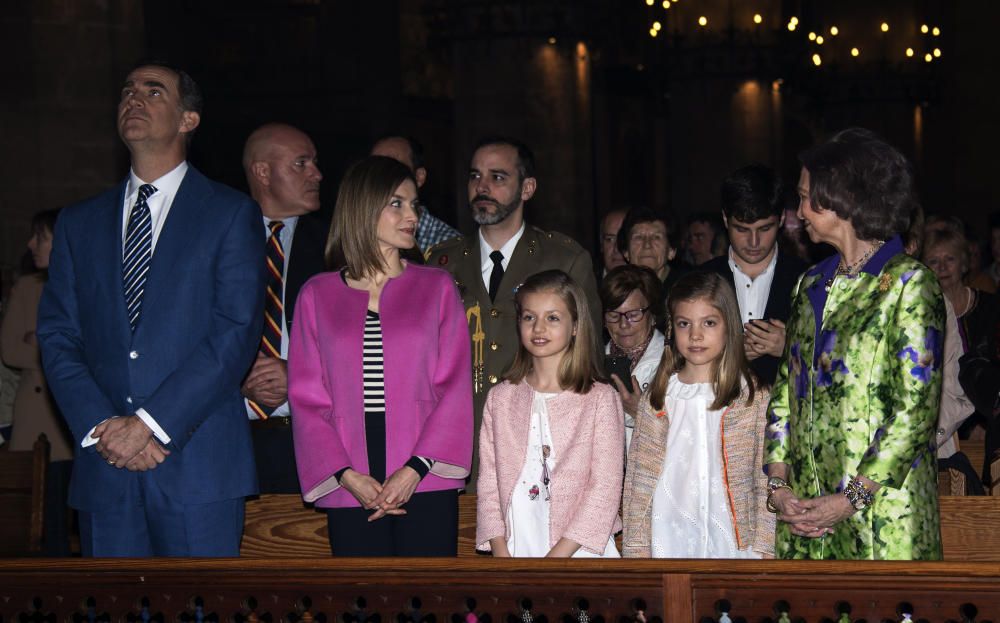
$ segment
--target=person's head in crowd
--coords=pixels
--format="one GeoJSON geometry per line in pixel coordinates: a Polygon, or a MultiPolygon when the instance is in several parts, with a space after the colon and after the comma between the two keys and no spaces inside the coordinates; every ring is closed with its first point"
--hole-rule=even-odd
{"type": "Polygon", "coordinates": [[[31,236],[28,241],[27,246],[30,253],[34,270],[46,275],[48,267],[52,248],[53,234],[60,209],[38,211],[31,219],[31,236]]]}
{"type": "Polygon", "coordinates": [[[934,271],[942,288],[946,292],[962,287],[963,278],[969,270],[969,257],[967,239],[960,233],[949,228],[930,231],[925,239],[922,260],[926,265],[934,271]]]}
{"type": "Polygon", "coordinates": [[[755,382],[743,346],[742,324],[736,294],[727,279],[712,271],[697,271],[681,277],[672,288],[667,298],[667,340],[661,361],[649,389],[650,402],[655,410],[663,409],[666,390],[670,377],[688,365],[706,369],[713,385],[715,400],[710,409],[721,409],[733,403],[740,395],[743,381],[750,387],[749,401],[753,400],[755,382]]]}
{"type": "Polygon", "coordinates": [[[829,243],[842,252],[844,245],[851,239],[866,241],[884,241],[906,232],[917,201],[910,164],[899,151],[867,130],[851,129],[837,134],[829,141],[804,151],[800,156],[802,170],[799,183],[800,203],[799,214],[812,241],[829,243]]]}
{"type": "Polygon", "coordinates": [[[600,230],[602,259],[604,270],[609,271],[626,263],[624,258],[618,247],[618,233],[626,214],[626,210],[620,209],[614,209],[607,213],[602,220],[600,230]]]}
{"type": "Polygon", "coordinates": [[[902,236],[904,245],[905,252],[912,257],[921,258],[924,249],[925,227],[925,221],[924,212],[921,206],[917,205],[914,210],[911,219],[910,225],[906,233],[902,236]]]}
{"type": "Polygon", "coordinates": [[[339,189],[331,228],[326,247],[326,263],[330,269],[345,267],[350,278],[365,279],[388,270],[392,256],[414,246],[418,214],[418,202],[416,181],[410,169],[396,159],[380,156],[369,156],[351,166],[345,174],[339,189]]]}
{"type": "Polygon", "coordinates": [[[725,238],[722,226],[717,214],[704,212],[693,215],[687,219],[686,229],[684,239],[685,252],[687,259],[691,265],[696,266],[700,265],[715,257],[722,255],[725,251],[725,238]]]}
{"type": "Polygon", "coordinates": [[[809,264],[813,264],[813,255],[812,246],[804,230],[803,222],[798,215],[799,199],[796,188],[790,185],[783,185],[782,199],[783,211],[783,224],[779,233],[779,248],[781,252],[793,254],[809,264]]]}
{"type": "Polygon", "coordinates": [[[183,70],[161,61],[150,61],[137,64],[129,73],[124,82],[118,106],[117,124],[120,137],[132,153],[171,153],[183,159],[200,121],[203,105],[201,90],[191,76],[183,70]]]}
{"type": "Polygon", "coordinates": [[[273,221],[303,215],[320,209],[320,187],[323,176],[319,168],[316,148],[307,134],[292,126],[280,123],[270,123],[257,128],[248,138],[244,147],[242,162],[251,196],[257,201],[264,216],[273,221]]]}
{"type": "Polygon", "coordinates": [[[726,227],[734,260],[742,270],[753,276],[766,268],[774,255],[779,235],[785,216],[781,182],[774,170],[764,165],[754,164],[736,170],[723,181],[720,194],[723,221],[726,227]]]}
{"type": "Polygon", "coordinates": [[[384,156],[395,159],[410,168],[417,183],[418,189],[423,187],[427,177],[427,170],[425,166],[424,146],[412,137],[401,135],[384,135],[375,141],[370,151],[370,155],[384,156]]]}
{"type": "Polygon", "coordinates": [[[518,351],[504,378],[518,384],[528,375],[537,359],[543,357],[559,357],[559,383],[562,388],[577,393],[587,393],[595,380],[602,376],[596,359],[597,343],[586,297],[581,287],[564,271],[553,269],[534,274],[518,287],[514,297],[517,314],[520,339],[518,351]]]}
{"type": "Polygon", "coordinates": [[[926,216],[924,227],[924,232],[925,236],[933,233],[949,230],[964,236],[966,228],[965,224],[958,216],[933,213],[926,216]]]}
{"type": "Polygon", "coordinates": [[[600,295],[604,317],[604,323],[613,342],[624,351],[631,351],[647,344],[654,331],[654,327],[664,316],[664,304],[660,280],[650,268],[626,264],[610,270],[601,284],[600,295]]]}
{"type": "Polygon", "coordinates": [[[514,215],[514,222],[520,223],[523,218],[523,206],[536,192],[535,160],[531,150],[523,143],[510,137],[488,137],[480,141],[474,150],[470,164],[468,183],[468,195],[474,221],[481,226],[499,225],[514,215]]]}
{"type": "Polygon", "coordinates": [[[618,245],[623,256],[629,264],[645,266],[653,270],[662,281],[669,272],[668,264],[675,258],[677,241],[673,237],[677,234],[671,227],[666,216],[645,207],[637,207],[628,211],[618,235],[618,245]]]}

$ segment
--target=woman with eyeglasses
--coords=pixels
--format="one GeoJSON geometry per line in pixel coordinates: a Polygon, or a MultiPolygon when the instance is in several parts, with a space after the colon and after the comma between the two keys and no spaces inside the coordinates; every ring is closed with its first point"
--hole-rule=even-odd
{"type": "Polygon", "coordinates": [[[664,299],[659,278],[651,269],[633,264],[627,264],[609,271],[602,283],[600,293],[605,323],[610,339],[605,349],[605,370],[620,395],[625,413],[625,441],[627,450],[630,443],[640,396],[653,378],[659,364],[664,347],[664,335],[654,327],[664,317],[664,299]]]}

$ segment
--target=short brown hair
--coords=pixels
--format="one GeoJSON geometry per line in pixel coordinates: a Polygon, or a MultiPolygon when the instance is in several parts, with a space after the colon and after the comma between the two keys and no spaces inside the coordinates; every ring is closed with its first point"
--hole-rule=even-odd
{"type": "Polygon", "coordinates": [[[408,167],[394,159],[382,156],[369,156],[349,167],[341,183],[325,252],[326,267],[331,270],[346,268],[348,276],[354,279],[370,277],[387,269],[377,243],[377,224],[381,213],[398,187],[406,180],[416,183],[412,173],[408,167]]]}
{"type": "Polygon", "coordinates": [[[829,141],[805,151],[800,156],[800,162],[809,173],[809,197],[814,209],[831,210],[840,218],[851,223],[859,240],[885,240],[907,231],[912,213],[918,202],[910,163],[899,151],[869,131],[859,128],[852,128],[840,132],[829,141]]]}
{"type": "MultiPolygon", "coordinates": [[[[529,293],[551,292],[559,296],[569,309],[576,331],[559,365],[559,382],[561,387],[582,394],[589,392],[595,380],[601,378],[601,373],[597,365],[597,340],[585,295],[581,287],[567,274],[560,270],[548,270],[534,274],[518,287],[514,298],[519,326],[523,299],[529,293]]],[[[518,349],[513,362],[503,377],[513,383],[520,383],[532,369],[532,358],[518,336],[518,349]]]]}
{"type": "Polygon", "coordinates": [[[632,292],[638,290],[647,301],[648,311],[654,318],[654,325],[663,319],[665,308],[662,293],[662,285],[660,280],[652,270],[646,267],[630,264],[626,264],[613,269],[606,274],[601,284],[600,295],[603,311],[609,311],[620,307],[632,292]]]}
{"type": "Polygon", "coordinates": [[[753,401],[757,381],[750,369],[743,345],[742,325],[736,294],[728,281],[717,273],[704,271],[691,273],[679,279],[671,289],[667,302],[668,313],[667,324],[668,339],[658,368],[649,389],[650,405],[656,410],[663,409],[668,382],[672,374],[683,368],[685,361],[677,349],[675,340],[671,339],[673,331],[673,320],[678,302],[703,299],[719,311],[725,324],[726,339],[719,363],[715,368],[713,386],[715,400],[709,409],[718,410],[731,405],[741,394],[741,378],[747,382],[749,390],[748,404],[753,401]]]}

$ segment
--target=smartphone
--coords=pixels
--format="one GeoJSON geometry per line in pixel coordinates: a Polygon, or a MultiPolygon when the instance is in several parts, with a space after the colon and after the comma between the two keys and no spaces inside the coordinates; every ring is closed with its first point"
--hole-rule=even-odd
{"type": "MultiPolygon", "coordinates": [[[[608,380],[611,381],[611,374],[617,375],[620,380],[628,386],[630,385],[631,373],[631,367],[629,357],[617,357],[605,356],[604,362],[605,366],[605,371],[608,376],[608,380]]],[[[612,381],[612,385],[617,389],[617,386],[612,381]]]]}

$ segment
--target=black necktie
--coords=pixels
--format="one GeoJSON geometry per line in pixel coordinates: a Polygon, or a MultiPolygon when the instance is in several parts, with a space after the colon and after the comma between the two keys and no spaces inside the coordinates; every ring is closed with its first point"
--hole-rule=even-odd
{"type": "Polygon", "coordinates": [[[492,251],[489,258],[492,260],[494,265],[491,274],[489,284],[489,294],[491,301],[495,301],[496,295],[498,291],[504,272],[502,261],[504,257],[500,251],[492,251]]]}

